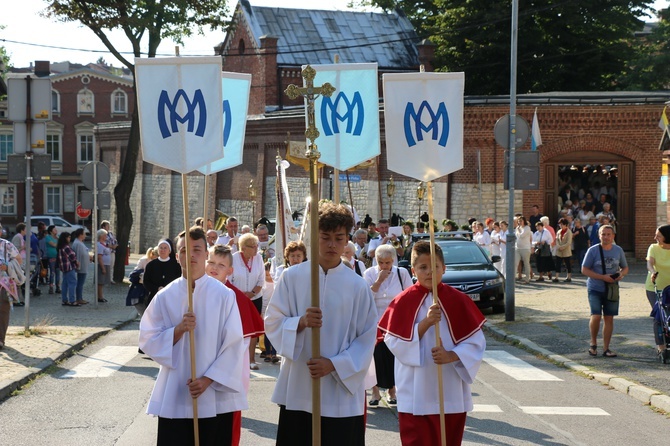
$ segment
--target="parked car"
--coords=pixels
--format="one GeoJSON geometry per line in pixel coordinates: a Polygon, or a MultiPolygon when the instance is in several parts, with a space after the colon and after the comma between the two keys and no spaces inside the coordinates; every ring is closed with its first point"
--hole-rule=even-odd
{"type": "MultiPolygon", "coordinates": [[[[505,309],[504,291],[505,287],[505,280],[502,274],[495,268],[494,264],[501,261],[501,256],[494,256],[490,258],[484,250],[470,239],[471,233],[464,231],[435,233],[436,243],[440,246],[443,252],[446,269],[441,281],[461,291],[470,297],[480,309],[491,308],[493,313],[504,313],[505,309]]],[[[413,234],[414,240],[421,239],[428,240],[429,234],[425,233],[419,234],[413,234]]]]}
{"type": "Polygon", "coordinates": [[[43,222],[47,227],[54,225],[56,229],[59,236],[61,232],[66,232],[70,233],[74,231],[79,228],[84,228],[87,238],[90,237],[90,231],[84,226],[73,224],[68,222],[60,216],[48,215],[36,215],[31,217],[31,231],[37,234],[37,226],[39,222],[43,222]]]}

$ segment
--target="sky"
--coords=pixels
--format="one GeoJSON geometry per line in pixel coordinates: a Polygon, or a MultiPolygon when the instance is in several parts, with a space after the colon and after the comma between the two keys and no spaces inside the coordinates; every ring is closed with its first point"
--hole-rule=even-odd
{"type": "MultiPolygon", "coordinates": [[[[99,40],[89,29],[73,23],[58,22],[38,16],[49,2],[45,0],[0,0],[1,11],[0,24],[6,27],[0,31],[0,46],[4,46],[10,56],[11,63],[16,67],[26,67],[36,60],[49,60],[53,62],[68,61],[83,64],[97,61],[102,56],[108,64],[120,66],[120,62],[110,54],[99,40]]],[[[220,31],[209,32],[207,36],[195,36],[187,40],[180,50],[180,55],[213,55],[213,47],[225,39],[224,32],[220,31]]],[[[280,6],[287,8],[301,8],[314,3],[310,0],[251,0],[252,5],[263,6],[280,6]]],[[[131,52],[130,44],[123,33],[119,31],[111,34],[110,39],[120,51],[131,52]]],[[[331,9],[346,10],[350,0],[319,0],[319,9],[331,9]]],[[[164,39],[157,52],[166,56],[174,54],[175,43],[164,39]]],[[[660,9],[670,6],[670,0],[656,0],[653,7],[660,9]]],[[[232,10],[237,0],[228,0],[232,10]]]]}
{"type": "MultiPolygon", "coordinates": [[[[68,61],[83,64],[97,61],[99,57],[103,57],[107,63],[116,66],[121,66],[120,62],[108,51],[91,30],[73,23],[56,22],[51,19],[40,17],[39,13],[49,4],[46,0],[0,0],[0,24],[6,27],[0,31],[0,46],[4,46],[10,56],[11,63],[16,67],[26,67],[36,60],[49,60],[53,62],[68,61]],[[59,49],[53,47],[72,48],[72,50],[59,49]]],[[[220,30],[214,31],[204,30],[210,34],[206,37],[197,35],[187,40],[180,50],[180,55],[214,55],[213,47],[224,40],[225,34],[220,30]]],[[[279,6],[286,8],[301,8],[314,3],[310,0],[250,0],[253,6],[279,6]]],[[[318,8],[332,10],[346,10],[350,0],[320,0],[318,8]]],[[[133,52],[129,42],[123,33],[119,31],[111,34],[110,40],[122,51],[133,52]]],[[[164,39],[157,52],[164,55],[174,55],[175,43],[164,39]]],[[[229,0],[230,9],[233,10],[238,0],[229,0]]],[[[131,53],[125,56],[133,58],[131,53]]]]}

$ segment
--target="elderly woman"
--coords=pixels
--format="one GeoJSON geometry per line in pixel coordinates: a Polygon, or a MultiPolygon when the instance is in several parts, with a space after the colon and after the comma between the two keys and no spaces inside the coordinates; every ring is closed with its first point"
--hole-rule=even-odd
{"type": "Polygon", "coordinates": [[[559,225],[559,229],[556,234],[556,243],[557,247],[556,258],[556,275],[553,281],[558,283],[561,267],[564,263],[567,275],[565,282],[571,282],[572,270],[571,260],[572,258],[572,232],[569,227],[569,221],[565,218],[560,218],[558,221],[559,225]]]}
{"type": "Polygon", "coordinates": [[[343,252],[343,259],[345,259],[351,264],[352,268],[359,276],[363,276],[363,274],[366,270],[365,264],[361,261],[356,259],[355,254],[356,247],[353,242],[349,241],[343,252]]]}
{"type": "MultiPolygon", "coordinates": [[[[372,292],[377,310],[378,318],[381,318],[391,301],[404,290],[413,285],[410,275],[405,268],[399,268],[393,265],[396,255],[396,250],[390,245],[380,245],[374,253],[378,264],[366,270],[363,275],[372,292]]],[[[372,397],[368,404],[372,407],[377,407],[381,398],[379,387],[388,389],[388,403],[392,405],[396,404],[396,395],[394,375],[394,357],[384,342],[380,342],[375,346],[374,355],[374,362],[376,370],[377,385],[372,388],[372,397]]]]}
{"type": "Polygon", "coordinates": [[[545,227],[544,223],[541,221],[536,224],[536,231],[532,236],[533,245],[536,250],[536,258],[537,268],[539,273],[538,282],[543,282],[545,272],[547,275],[549,280],[552,280],[552,275],[551,271],[556,267],[552,257],[551,246],[554,241],[554,238],[549,230],[545,227]]]}
{"type": "Polygon", "coordinates": [[[107,302],[103,295],[103,289],[104,285],[109,285],[111,282],[111,263],[112,265],[111,248],[107,247],[108,232],[104,229],[99,229],[96,234],[97,236],[96,251],[98,258],[98,286],[97,301],[101,303],[107,302]]]}
{"type": "MultiPolygon", "coordinates": [[[[241,290],[254,304],[260,316],[262,309],[262,291],[265,280],[265,271],[263,257],[258,253],[259,239],[252,233],[247,233],[240,236],[238,244],[240,250],[233,254],[233,272],[230,278],[231,283],[241,290]]],[[[255,360],[255,351],[258,338],[252,338],[249,348],[250,364],[250,370],[259,370],[258,364],[255,360]]]]}

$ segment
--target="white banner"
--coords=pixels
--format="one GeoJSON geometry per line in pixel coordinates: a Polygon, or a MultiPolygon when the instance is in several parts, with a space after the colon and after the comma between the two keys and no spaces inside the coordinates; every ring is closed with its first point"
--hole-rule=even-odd
{"type": "Polygon", "coordinates": [[[229,169],[242,164],[243,160],[243,151],[245,135],[250,89],[252,76],[249,74],[224,72],[222,76],[223,116],[223,142],[225,155],[221,159],[197,169],[202,173],[207,175],[229,169]]]}
{"type": "Polygon", "coordinates": [[[363,64],[333,64],[312,66],[317,72],[314,82],[316,88],[327,82],[336,88],[331,97],[318,97],[315,102],[315,123],[321,135],[315,141],[321,154],[319,162],[343,171],[351,168],[380,154],[379,93],[377,67],[377,63],[367,63],[363,64]]]}
{"type": "Polygon", "coordinates": [[[463,168],[463,143],[464,73],[403,73],[403,74],[383,74],[385,128],[388,169],[422,181],[431,181],[463,168]]]}
{"type": "Polygon", "coordinates": [[[165,58],[135,59],[135,70],[142,151],[144,161],[182,173],[187,173],[198,169],[223,157],[223,120],[221,80],[221,57],[171,57],[165,58]]]}

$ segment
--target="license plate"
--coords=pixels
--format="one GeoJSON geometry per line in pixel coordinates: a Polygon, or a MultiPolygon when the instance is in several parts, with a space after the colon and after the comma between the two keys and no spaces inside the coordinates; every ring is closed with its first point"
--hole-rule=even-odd
{"type": "Polygon", "coordinates": [[[467,294],[467,296],[471,298],[472,301],[479,301],[480,299],[480,294],[467,294]]]}

